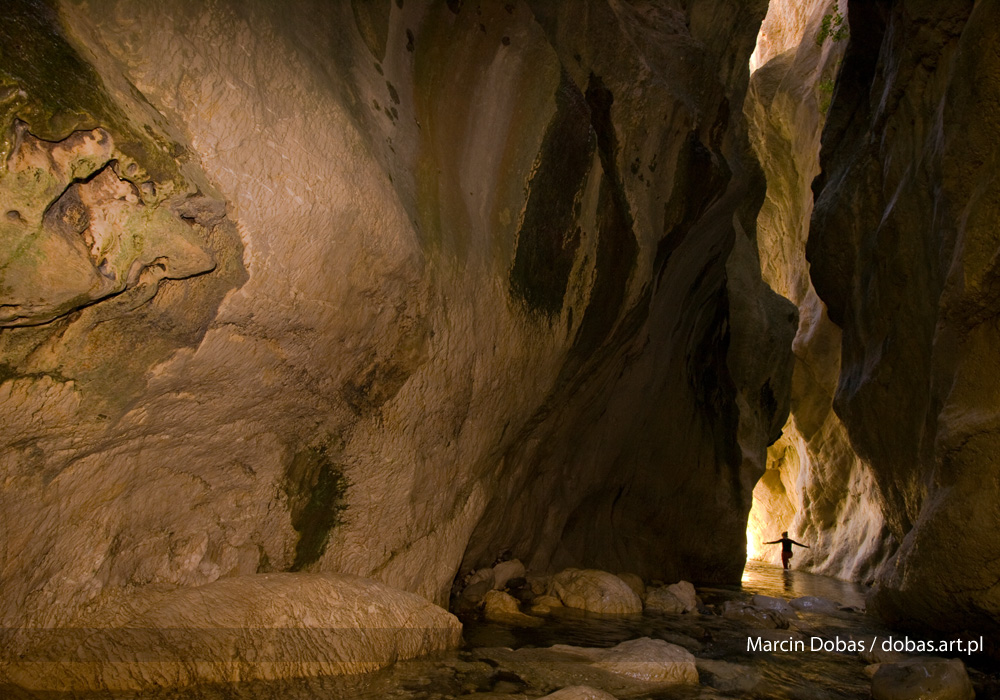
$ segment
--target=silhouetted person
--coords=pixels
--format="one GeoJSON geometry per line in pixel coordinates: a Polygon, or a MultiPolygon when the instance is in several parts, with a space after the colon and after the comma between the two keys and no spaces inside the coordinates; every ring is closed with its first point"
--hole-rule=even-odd
{"type": "Polygon", "coordinates": [[[765,542],[764,544],[782,544],[782,554],[781,558],[784,569],[788,569],[788,564],[793,555],[792,546],[793,544],[801,547],[810,548],[809,546],[796,542],[788,537],[788,531],[783,531],[781,539],[770,542],[765,542]]]}

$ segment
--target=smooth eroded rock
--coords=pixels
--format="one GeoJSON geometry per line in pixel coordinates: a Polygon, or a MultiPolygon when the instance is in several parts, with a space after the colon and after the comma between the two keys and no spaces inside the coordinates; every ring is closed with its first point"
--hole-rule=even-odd
{"type": "Polygon", "coordinates": [[[658,684],[698,684],[698,674],[694,656],[684,648],[664,641],[647,638],[642,638],[624,642],[607,649],[582,648],[565,645],[557,645],[551,648],[555,651],[564,651],[585,656],[596,667],[643,682],[658,684]]]}
{"type": "Polygon", "coordinates": [[[616,700],[615,696],[600,690],[587,686],[571,686],[559,690],[543,697],[546,700],[616,700]]]}
{"type": "Polygon", "coordinates": [[[516,559],[499,563],[493,567],[493,571],[494,579],[493,584],[494,588],[501,589],[505,588],[510,580],[524,577],[526,572],[523,564],[516,559]]]}
{"type": "Polygon", "coordinates": [[[195,588],[181,588],[160,597],[150,607],[118,628],[27,630],[18,656],[6,655],[0,662],[0,677],[30,690],[92,690],[133,691],[160,687],[311,676],[351,674],[376,670],[394,662],[458,646],[463,627],[453,615],[420,597],[377,582],[349,575],[296,573],[233,577],[195,588]]]}
{"type": "Polygon", "coordinates": [[[598,613],[617,614],[640,613],[642,609],[642,602],[639,597],[621,578],[607,572],[596,570],[567,569],[553,577],[551,583],[552,592],[560,599],[565,606],[598,613]]]}

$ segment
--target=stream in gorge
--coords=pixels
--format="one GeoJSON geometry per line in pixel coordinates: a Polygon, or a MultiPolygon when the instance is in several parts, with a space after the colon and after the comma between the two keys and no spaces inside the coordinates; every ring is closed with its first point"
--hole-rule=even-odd
{"type": "Polygon", "coordinates": [[[789,630],[764,630],[714,614],[682,614],[644,613],[640,615],[604,616],[563,609],[537,628],[514,628],[465,618],[464,647],[453,652],[398,663],[375,673],[350,677],[246,683],[160,691],[127,698],[230,700],[346,700],[350,699],[435,700],[466,698],[477,700],[514,700],[542,697],[563,687],[581,685],[597,686],[608,675],[582,663],[564,660],[546,648],[557,644],[606,648],[628,640],[648,637],[683,646],[699,660],[700,685],[647,689],[630,682],[602,689],[621,699],[703,699],[725,697],[787,698],[796,700],[869,697],[871,682],[865,672],[866,662],[858,654],[808,650],[813,636],[829,640],[876,635],[884,639],[891,633],[862,611],[867,590],[864,586],[798,571],[785,571],[769,564],[749,561],[741,586],[697,587],[698,594],[709,609],[718,612],[727,600],[747,600],[753,593],[785,599],[811,595],[838,602],[847,609],[824,613],[799,611],[789,630]],[[748,651],[748,636],[787,640],[790,630],[805,641],[806,652],[748,651]]]}

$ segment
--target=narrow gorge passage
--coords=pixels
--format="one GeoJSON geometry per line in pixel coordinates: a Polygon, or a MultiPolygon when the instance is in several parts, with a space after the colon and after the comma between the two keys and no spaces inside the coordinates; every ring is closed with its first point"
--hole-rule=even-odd
{"type": "MultiPolygon", "coordinates": [[[[763,697],[777,662],[738,651],[741,636],[902,630],[927,639],[986,639],[985,648],[942,667],[921,656],[853,655],[840,681],[842,696],[902,687],[912,668],[989,698],[1000,613],[1000,450],[995,120],[1000,117],[999,4],[993,0],[495,0],[170,0],[6,0],[0,21],[0,695],[178,692],[230,684],[231,697],[267,696],[267,684],[351,679],[357,693],[419,682],[396,669],[442,654],[440,697],[763,697]],[[791,575],[821,575],[866,587],[867,603],[793,601],[811,593],[739,589],[745,569],[780,563],[782,531],[811,548],[796,551],[791,575]],[[566,651],[585,629],[617,632],[566,651]],[[737,684],[744,663],[757,685],[737,684]]],[[[795,697],[811,684],[782,676],[780,696],[795,697]]]]}

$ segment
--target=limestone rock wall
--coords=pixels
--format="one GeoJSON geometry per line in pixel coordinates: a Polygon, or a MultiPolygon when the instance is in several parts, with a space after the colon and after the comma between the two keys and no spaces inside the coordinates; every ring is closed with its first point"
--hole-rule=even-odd
{"type": "Polygon", "coordinates": [[[638,2],[296,2],[65,0],[55,15],[33,0],[17,0],[27,25],[8,27],[23,43],[56,42],[66,64],[3,65],[6,94],[28,98],[8,114],[4,181],[16,181],[22,163],[41,163],[66,192],[12,189],[49,214],[3,225],[34,226],[58,245],[15,276],[4,266],[4,318],[22,319],[0,331],[0,461],[3,532],[0,565],[4,625],[110,618],[132,591],[202,585],[223,578],[288,570],[361,574],[443,603],[459,567],[487,564],[504,548],[536,568],[591,565],[673,580],[736,580],[742,567],[745,524],[753,487],[787,414],[795,309],[761,282],[754,224],[764,190],[741,112],[751,52],[766,3],[729,0],[638,2]],[[155,228],[140,252],[104,253],[155,228]],[[73,89],[52,90],[39,76],[60,75],[73,89]],[[85,140],[67,174],[60,155],[85,140]],[[33,299],[37,278],[59,293],[33,299]]]}
{"type": "Polygon", "coordinates": [[[794,539],[810,544],[811,549],[796,550],[795,566],[851,580],[869,580],[893,547],[877,498],[870,497],[874,486],[870,468],[855,454],[844,426],[832,408],[840,367],[840,329],[832,323],[810,280],[805,250],[813,204],[812,181],[820,172],[820,137],[847,41],[834,23],[848,14],[846,0],[834,5],[820,0],[808,3],[772,0],[751,63],[753,71],[745,109],[750,126],[751,141],[767,177],[767,196],[758,217],[758,241],[764,279],[774,289],[799,307],[799,327],[793,347],[795,356],[790,417],[780,440],[769,449],[768,470],[756,487],[748,529],[748,549],[753,557],[780,564],[780,547],[765,544],[787,529],[794,539]]]}
{"type": "Polygon", "coordinates": [[[851,37],[823,136],[822,174],[814,185],[817,199],[807,251],[813,282],[833,321],[843,329],[841,369],[834,404],[860,456],[872,465],[879,498],[891,532],[900,544],[898,552],[878,573],[873,605],[890,620],[955,628],[984,625],[1000,613],[997,455],[1000,444],[997,360],[997,168],[995,142],[1000,61],[997,53],[1000,4],[991,1],[935,3],[902,0],[890,2],[849,2],[851,37]]]}

